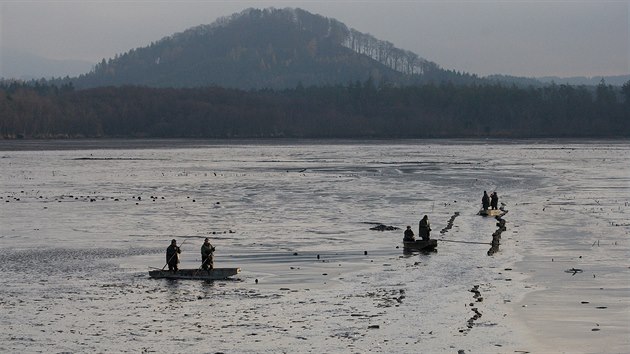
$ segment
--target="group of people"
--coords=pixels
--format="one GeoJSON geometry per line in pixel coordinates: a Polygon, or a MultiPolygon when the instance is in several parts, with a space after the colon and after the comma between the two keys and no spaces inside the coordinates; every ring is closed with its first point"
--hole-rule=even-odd
{"type": "MultiPolygon", "coordinates": [[[[484,211],[489,209],[498,210],[498,195],[496,192],[492,192],[489,196],[485,190],[482,199],[482,204],[484,211]]],[[[431,229],[427,214],[425,215],[419,222],[419,228],[418,235],[421,240],[426,241],[430,240],[430,233],[431,229]]],[[[411,226],[407,226],[404,232],[403,242],[415,242],[415,235],[411,228],[411,226]]]]}
{"type": "Polygon", "coordinates": [[[489,197],[486,190],[484,193],[482,199],[482,206],[484,211],[489,209],[496,210],[498,209],[498,195],[496,192],[492,192],[489,197]]]}
{"type": "MultiPolygon", "coordinates": [[[[204,242],[201,247],[201,269],[206,270],[212,270],[214,265],[213,260],[213,254],[215,249],[209,241],[209,238],[205,238],[204,242]]],[[[170,271],[177,272],[178,268],[179,260],[179,254],[181,254],[181,248],[177,246],[177,242],[174,238],[169,246],[166,251],[166,262],[170,271]]]]}
{"type": "MultiPolygon", "coordinates": [[[[431,229],[429,220],[427,215],[423,215],[425,216],[419,221],[419,227],[418,236],[424,241],[428,241],[430,238],[430,233],[431,229]]],[[[411,226],[407,226],[404,235],[403,242],[415,242],[415,237],[414,233],[411,228],[411,226]]]]}
{"type": "MultiPolygon", "coordinates": [[[[210,243],[208,238],[205,238],[204,242],[201,247],[201,268],[204,270],[209,270],[213,269],[213,253],[216,249],[210,243]]],[[[170,271],[176,272],[178,270],[179,256],[181,250],[174,238],[166,251],[166,262],[170,271]]],[[[492,209],[494,210],[498,209],[498,194],[493,191],[489,196],[485,190],[482,199],[482,205],[484,210],[492,209]]],[[[430,240],[430,233],[431,229],[427,214],[425,215],[419,222],[419,226],[418,235],[422,241],[426,241],[430,240]]],[[[415,242],[415,235],[410,226],[407,226],[404,235],[403,242],[415,242]]]]}

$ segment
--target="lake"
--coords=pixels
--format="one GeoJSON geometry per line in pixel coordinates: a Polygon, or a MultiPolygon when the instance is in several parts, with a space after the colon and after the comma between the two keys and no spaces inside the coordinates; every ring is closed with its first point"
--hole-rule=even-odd
{"type": "Polygon", "coordinates": [[[543,352],[628,352],[630,327],[630,147],[629,141],[537,140],[507,141],[495,140],[301,141],[291,140],[203,141],[189,140],[70,140],[62,141],[0,141],[0,222],[2,293],[0,300],[0,352],[359,352],[407,353],[411,352],[482,353],[543,352]],[[148,269],[164,267],[166,248],[174,237],[182,247],[180,268],[200,267],[200,245],[207,236],[215,247],[215,267],[240,267],[242,272],[231,280],[210,282],[149,279],[148,269]],[[438,247],[435,253],[406,253],[402,247],[402,230],[409,224],[416,233],[421,216],[428,215],[438,247]],[[506,222],[498,252],[488,255],[498,220],[477,215],[483,191],[497,191],[506,222]],[[393,231],[369,230],[379,224],[401,228],[393,231]]]}

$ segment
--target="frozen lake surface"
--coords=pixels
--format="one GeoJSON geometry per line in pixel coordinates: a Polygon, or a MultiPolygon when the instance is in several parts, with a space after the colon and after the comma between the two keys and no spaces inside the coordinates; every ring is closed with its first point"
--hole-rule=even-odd
{"type": "Polygon", "coordinates": [[[109,141],[0,141],[0,270],[3,275],[0,302],[0,352],[187,352],[262,353],[301,352],[464,353],[586,352],[621,353],[630,350],[630,144],[626,141],[337,141],[109,141]],[[148,278],[148,269],[164,267],[164,251],[173,237],[183,248],[181,268],[197,268],[200,264],[200,245],[207,236],[216,248],[215,267],[239,267],[243,270],[234,280],[213,282],[156,280],[148,278]],[[417,232],[418,219],[427,214],[432,224],[432,237],[442,240],[434,254],[405,254],[401,248],[402,230],[409,224],[417,232]],[[483,191],[497,191],[508,212],[499,252],[487,256],[497,220],[476,215],[483,191]],[[370,231],[376,223],[400,227],[397,231],[370,231]]]}

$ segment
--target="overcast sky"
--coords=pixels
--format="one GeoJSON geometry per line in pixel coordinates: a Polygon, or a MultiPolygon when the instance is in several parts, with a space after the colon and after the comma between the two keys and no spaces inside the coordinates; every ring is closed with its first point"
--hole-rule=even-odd
{"type": "Polygon", "coordinates": [[[68,0],[64,1],[42,0],[0,0],[0,47],[17,49],[53,59],[82,59],[95,63],[131,49],[145,46],[164,37],[197,25],[213,23],[218,17],[227,16],[250,7],[301,8],[313,13],[336,19],[357,30],[391,42],[397,47],[409,50],[446,68],[482,75],[499,73],[520,76],[590,76],[630,74],[630,0],[618,1],[595,0],[585,1],[516,1],[512,0],[496,1],[471,0],[467,1],[358,1],[212,1],[206,0],[132,1],[68,0]]]}

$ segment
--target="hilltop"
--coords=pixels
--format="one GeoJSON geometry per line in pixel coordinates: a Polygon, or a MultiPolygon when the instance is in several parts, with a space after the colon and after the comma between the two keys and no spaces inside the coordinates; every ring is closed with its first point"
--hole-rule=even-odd
{"type": "Polygon", "coordinates": [[[313,14],[300,9],[250,9],[219,19],[208,25],[201,25],[161,39],[145,47],[133,49],[108,60],[104,59],[89,73],[57,82],[64,83],[71,80],[75,88],[132,85],[182,88],[214,86],[243,89],[260,89],[264,88],[281,89],[300,86],[345,85],[349,83],[371,79],[378,83],[401,85],[448,81],[465,83],[476,80],[475,76],[448,71],[412,52],[395,47],[392,43],[379,40],[370,35],[355,30],[336,20],[313,14]]]}

